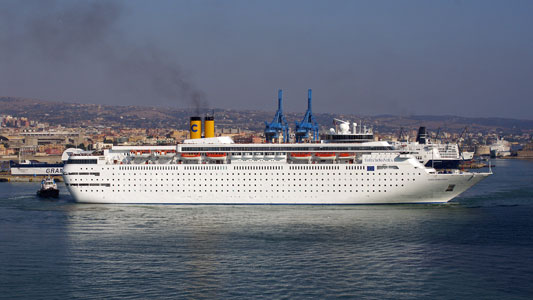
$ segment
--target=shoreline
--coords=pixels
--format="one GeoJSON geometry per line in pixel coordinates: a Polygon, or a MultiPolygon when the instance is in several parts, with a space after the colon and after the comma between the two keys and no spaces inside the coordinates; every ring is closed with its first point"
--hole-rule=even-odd
{"type": "MultiPolygon", "coordinates": [[[[1,175],[0,176],[0,183],[5,182],[39,182],[48,176],[20,176],[7,174],[3,174],[1,175]]],[[[62,182],[63,180],[62,176],[58,175],[54,175],[56,176],[49,176],[52,178],[57,182],[62,182]]]]}

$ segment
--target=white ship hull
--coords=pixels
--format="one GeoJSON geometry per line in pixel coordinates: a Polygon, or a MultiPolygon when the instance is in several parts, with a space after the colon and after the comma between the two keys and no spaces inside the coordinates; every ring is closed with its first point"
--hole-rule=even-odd
{"type": "Polygon", "coordinates": [[[398,169],[393,169],[369,171],[370,165],[332,164],[310,165],[267,164],[261,165],[127,165],[88,165],[66,164],[64,171],[64,179],[71,194],[76,202],[89,203],[168,204],[383,204],[406,203],[442,203],[447,202],[468,189],[489,175],[488,173],[431,174],[424,169],[410,163],[413,159],[397,164],[398,169]]]}

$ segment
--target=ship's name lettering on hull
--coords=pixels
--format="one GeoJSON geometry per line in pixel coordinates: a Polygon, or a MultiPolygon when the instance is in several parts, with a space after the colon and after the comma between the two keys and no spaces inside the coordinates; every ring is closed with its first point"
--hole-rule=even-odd
{"type": "Polygon", "coordinates": [[[61,168],[47,168],[46,171],[47,174],[61,174],[62,172],[61,168]]]}
{"type": "Polygon", "coordinates": [[[364,161],[362,162],[367,163],[393,163],[394,161],[393,159],[385,158],[366,158],[362,160],[364,161]]]}

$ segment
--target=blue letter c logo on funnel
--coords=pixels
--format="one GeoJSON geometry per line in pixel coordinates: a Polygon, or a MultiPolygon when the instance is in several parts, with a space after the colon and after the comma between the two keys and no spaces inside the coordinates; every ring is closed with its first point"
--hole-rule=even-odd
{"type": "Polygon", "coordinates": [[[197,124],[193,124],[191,127],[191,131],[193,132],[197,132],[198,131],[197,128],[197,124]]]}

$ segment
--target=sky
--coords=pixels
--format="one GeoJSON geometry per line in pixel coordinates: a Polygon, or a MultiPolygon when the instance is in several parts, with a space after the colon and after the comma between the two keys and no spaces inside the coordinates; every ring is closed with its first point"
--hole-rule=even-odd
{"type": "Polygon", "coordinates": [[[313,89],[313,111],[365,115],[456,115],[470,117],[498,117],[533,120],[533,1],[471,1],[465,0],[435,1],[340,1],[285,0],[257,1],[252,0],[234,1],[147,1],[143,0],[105,1],[0,0],[0,96],[26,97],[54,101],[119,105],[142,105],[203,110],[217,108],[275,110],[277,106],[277,89],[283,89],[285,111],[304,113],[307,107],[307,89],[313,89]]]}

